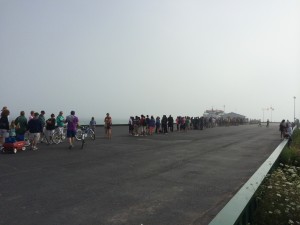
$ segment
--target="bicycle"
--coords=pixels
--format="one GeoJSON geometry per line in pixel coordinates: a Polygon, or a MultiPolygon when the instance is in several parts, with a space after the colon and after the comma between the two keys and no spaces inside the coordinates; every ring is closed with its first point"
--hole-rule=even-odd
{"type": "Polygon", "coordinates": [[[52,141],[56,144],[58,144],[64,141],[62,140],[65,140],[66,136],[64,132],[62,127],[56,127],[56,128],[53,134],[52,135],[52,141]]]}
{"type": "Polygon", "coordinates": [[[48,136],[48,132],[45,132],[45,128],[41,134],[40,144],[41,143],[46,143],[47,145],[52,144],[53,140],[52,138],[53,134],[53,133],[49,135],[48,136]]]}
{"type": "Polygon", "coordinates": [[[86,126],[81,126],[77,131],[75,136],[76,140],[81,141],[82,141],[81,149],[83,149],[83,147],[85,143],[85,139],[88,137],[89,137],[93,140],[95,140],[95,133],[90,127],[86,126]]]}
{"type": "Polygon", "coordinates": [[[58,144],[62,142],[63,142],[63,141],[66,137],[65,133],[58,128],[60,127],[56,127],[55,130],[53,130],[49,136],[49,133],[44,131],[42,133],[41,143],[45,142],[48,145],[53,143],[58,144]]]}

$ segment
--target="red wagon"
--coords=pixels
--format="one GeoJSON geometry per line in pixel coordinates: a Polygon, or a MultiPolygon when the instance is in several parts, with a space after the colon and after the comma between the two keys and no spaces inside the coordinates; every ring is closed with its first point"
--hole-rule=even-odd
{"type": "Polygon", "coordinates": [[[17,151],[22,151],[26,150],[26,145],[25,147],[26,142],[24,141],[16,141],[18,142],[10,143],[4,143],[2,147],[3,147],[2,151],[4,152],[2,153],[9,152],[17,153],[17,151]]]}

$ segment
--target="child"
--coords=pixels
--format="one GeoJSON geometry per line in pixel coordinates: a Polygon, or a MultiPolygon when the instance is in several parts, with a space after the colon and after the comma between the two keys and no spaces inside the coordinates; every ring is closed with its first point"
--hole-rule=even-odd
{"type": "Polygon", "coordinates": [[[16,137],[16,127],[15,122],[16,121],[12,120],[10,126],[9,136],[12,137],[16,137]]]}
{"type": "Polygon", "coordinates": [[[16,142],[16,127],[15,122],[16,121],[12,120],[9,126],[9,130],[8,133],[9,137],[5,138],[5,143],[12,143],[16,142]]]}
{"type": "Polygon", "coordinates": [[[91,129],[95,132],[96,125],[96,121],[95,121],[94,117],[92,117],[90,122],[89,125],[91,129]]]}

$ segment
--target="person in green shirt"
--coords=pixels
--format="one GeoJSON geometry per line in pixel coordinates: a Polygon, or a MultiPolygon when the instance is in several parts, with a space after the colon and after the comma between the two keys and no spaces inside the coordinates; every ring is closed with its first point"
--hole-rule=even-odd
{"type": "Polygon", "coordinates": [[[65,119],[63,115],[63,111],[60,111],[58,116],[56,118],[56,122],[59,132],[59,133],[61,136],[61,140],[63,139],[64,135],[64,131],[65,119]]]}
{"type": "Polygon", "coordinates": [[[28,126],[27,118],[25,116],[25,112],[23,111],[21,111],[19,116],[15,119],[16,131],[16,139],[20,141],[23,141],[24,139],[24,135],[27,130],[27,124],[28,126]]]}
{"type": "Polygon", "coordinates": [[[38,117],[38,118],[41,122],[43,128],[43,132],[40,133],[40,142],[43,142],[44,137],[45,133],[45,128],[46,124],[45,115],[44,117],[45,113],[45,112],[46,111],[42,110],[38,117]]]}

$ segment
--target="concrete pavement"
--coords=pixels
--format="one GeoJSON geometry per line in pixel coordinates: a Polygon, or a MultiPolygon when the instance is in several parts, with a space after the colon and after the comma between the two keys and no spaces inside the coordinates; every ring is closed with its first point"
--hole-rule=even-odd
{"type": "Polygon", "coordinates": [[[84,149],[80,149],[79,144],[69,151],[67,143],[49,146],[40,144],[38,151],[27,151],[15,154],[0,154],[0,225],[33,225],[37,224],[50,225],[149,225],[170,225],[207,224],[249,178],[277,146],[281,142],[277,124],[271,124],[270,128],[248,125],[229,127],[220,127],[203,130],[193,130],[186,133],[176,132],[166,135],[162,134],[144,137],[135,137],[129,136],[127,127],[113,127],[113,139],[109,140],[103,138],[103,128],[98,128],[95,141],[88,140],[84,149]]]}

